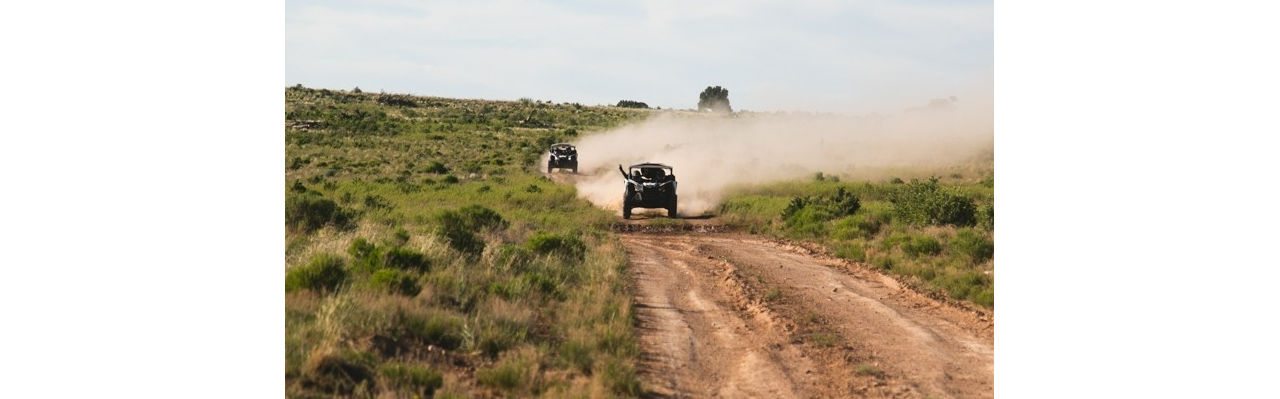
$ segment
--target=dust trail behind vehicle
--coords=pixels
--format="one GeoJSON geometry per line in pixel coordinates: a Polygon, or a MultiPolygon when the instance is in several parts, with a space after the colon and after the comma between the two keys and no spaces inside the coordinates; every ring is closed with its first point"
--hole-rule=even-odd
{"type": "Polygon", "coordinates": [[[581,175],[574,179],[579,195],[606,209],[619,209],[623,185],[615,167],[640,162],[659,162],[672,165],[679,180],[679,206],[681,215],[699,215],[716,206],[727,188],[740,184],[763,183],[810,176],[818,172],[865,178],[878,178],[888,168],[943,167],[979,157],[990,157],[992,146],[992,114],[989,109],[971,111],[913,112],[893,117],[868,116],[862,117],[827,114],[744,113],[722,116],[668,111],[645,121],[585,137],[576,144],[580,154],[579,168],[581,175]]]}

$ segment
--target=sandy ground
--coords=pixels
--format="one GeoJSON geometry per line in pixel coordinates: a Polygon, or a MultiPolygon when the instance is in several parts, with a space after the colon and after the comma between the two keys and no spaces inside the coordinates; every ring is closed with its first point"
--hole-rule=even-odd
{"type": "Polygon", "coordinates": [[[642,352],[640,368],[646,389],[651,397],[993,397],[993,320],[985,313],[936,301],[899,285],[895,280],[854,264],[813,254],[802,248],[743,234],[693,232],[682,234],[624,234],[636,296],[635,305],[642,352]]]}

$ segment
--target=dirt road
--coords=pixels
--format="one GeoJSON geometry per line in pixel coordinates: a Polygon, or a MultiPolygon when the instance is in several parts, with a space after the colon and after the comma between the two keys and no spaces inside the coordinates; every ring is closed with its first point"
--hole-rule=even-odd
{"type": "Polygon", "coordinates": [[[641,373],[651,397],[993,397],[992,320],[984,314],[935,301],[898,285],[895,280],[841,261],[807,253],[802,249],[747,235],[723,233],[692,233],[684,234],[624,234],[636,293],[635,304],[642,350],[641,373]]]}

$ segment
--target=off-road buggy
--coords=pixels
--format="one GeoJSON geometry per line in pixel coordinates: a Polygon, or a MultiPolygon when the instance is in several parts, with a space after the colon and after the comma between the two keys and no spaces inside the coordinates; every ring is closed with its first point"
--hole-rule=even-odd
{"type": "Polygon", "coordinates": [[[550,156],[548,162],[547,172],[549,173],[556,169],[571,169],[575,175],[578,169],[578,154],[576,149],[573,145],[566,143],[557,143],[550,146],[550,156]]]}
{"type": "Polygon", "coordinates": [[[633,208],[665,208],[668,212],[668,217],[676,218],[677,208],[677,183],[671,166],[657,163],[641,163],[632,165],[628,168],[630,173],[619,165],[619,169],[625,180],[625,188],[623,202],[623,219],[629,219],[633,208]]]}

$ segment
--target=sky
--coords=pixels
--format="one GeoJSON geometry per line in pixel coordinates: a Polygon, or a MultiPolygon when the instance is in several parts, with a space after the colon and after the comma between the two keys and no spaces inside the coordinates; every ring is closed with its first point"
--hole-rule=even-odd
{"type": "Polygon", "coordinates": [[[595,105],[633,99],[661,108],[695,108],[700,91],[713,84],[727,88],[734,110],[892,113],[926,104],[930,99],[957,96],[960,105],[990,105],[993,91],[993,14],[991,1],[701,1],[530,1],[286,0],[286,84],[335,89],[354,89],[446,97],[509,100],[524,98],[595,105]]]}

